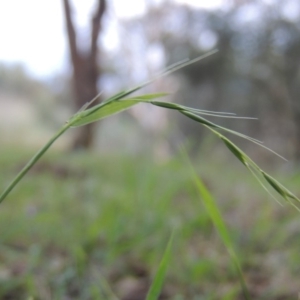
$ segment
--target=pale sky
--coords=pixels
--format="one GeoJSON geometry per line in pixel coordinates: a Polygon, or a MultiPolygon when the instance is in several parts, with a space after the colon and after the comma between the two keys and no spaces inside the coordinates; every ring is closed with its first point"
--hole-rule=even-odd
{"type": "MultiPolygon", "coordinates": [[[[5,1],[0,1],[0,62],[11,63],[22,62],[32,75],[39,77],[46,77],[58,72],[65,70],[68,64],[67,57],[67,48],[62,6],[62,0],[7,0],[5,1]]],[[[110,10],[110,14],[113,14],[117,17],[126,18],[143,14],[145,10],[144,0],[131,0],[128,6],[128,1],[120,0],[113,0],[114,5],[110,10]]],[[[80,28],[84,28],[88,19],[89,13],[96,0],[71,0],[72,5],[76,8],[76,23],[80,28]]],[[[218,6],[222,4],[225,0],[173,0],[176,2],[183,3],[187,3],[194,6],[210,9],[218,6]]],[[[157,3],[161,0],[155,0],[157,3]]]]}

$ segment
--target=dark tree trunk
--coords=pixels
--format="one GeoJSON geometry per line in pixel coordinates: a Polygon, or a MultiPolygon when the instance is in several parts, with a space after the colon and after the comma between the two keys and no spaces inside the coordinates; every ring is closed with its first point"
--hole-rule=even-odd
{"type": "MultiPolygon", "coordinates": [[[[72,18],[72,14],[69,0],[63,0],[64,6],[65,18],[68,37],[70,56],[73,69],[73,85],[75,109],[78,110],[86,103],[95,97],[98,93],[97,83],[101,72],[98,63],[98,38],[101,31],[101,22],[106,6],[106,0],[98,0],[98,4],[91,22],[91,43],[88,50],[80,50],[77,44],[76,31],[72,18]]],[[[79,128],[73,144],[73,149],[85,149],[89,148],[93,145],[94,129],[94,124],[90,124],[79,128]]]]}

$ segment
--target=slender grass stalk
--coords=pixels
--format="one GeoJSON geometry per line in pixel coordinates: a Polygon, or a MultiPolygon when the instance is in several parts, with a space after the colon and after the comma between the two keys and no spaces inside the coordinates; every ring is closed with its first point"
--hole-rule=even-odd
{"type": "Polygon", "coordinates": [[[0,203],[2,202],[13,189],[26,174],[32,167],[45,153],[58,138],[70,128],[70,124],[66,124],[40,149],[24,167],[13,180],[0,196],[0,203]]]}
{"type": "MultiPolygon", "coordinates": [[[[243,134],[223,127],[201,116],[224,117],[240,118],[231,113],[207,111],[188,107],[170,102],[154,100],[167,95],[166,93],[150,94],[127,98],[132,94],[155,80],[156,78],[167,75],[177,70],[202,59],[216,52],[212,51],[202,56],[190,61],[185,61],[174,65],[163,72],[153,79],[138,86],[128,90],[120,92],[101,103],[90,108],[88,108],[91,102],[87,103],[84,107],[71,117],[53,137],[42,147],[16,176],[0,196],[0,203],[5,199],[14,188],[32,167],[45,153],[58,138],[70,128],[81,126],[94,122],[127,109],[136,104],[142,102],[168,109],[175,110],[205,127],[223,141],[225,145],[231,152],[254,176],[265,190],[273,196],[268,187],[270,187],[288,203],[299,210],[300,199],[275,179],[260,168],[257,164],[229,139],[219,132],[219,131],[230,133],[250,141],[282,157],[270,149],[266,147],[259,141],[243,134]]],[[[220,212],[213,198],[200,179],[197,175],[190,161],[189,162],[193,176],[194,181],[212,221],[217,229],[226,248],[237,270],[244,294],[246,300],[250,299],[241,268],[227,229],[220,212]]],[[[147,300],[156,300],[159,296],[164,280],[171,255],[172,235],[165,251],[152,285],[147,296],[147,300]]]]}
{"type": "MultiPolygon", "coordinates": [[[[111,115],[122,111],[138,103],[137,101],[127,102],[123,101],[119,102],[121,100],[151,83],[158,78],[169,74],[205,58],[217,52],[217,50],[213,50],[199,57],[192,60],[186,60],[175,64],[171,66],[152,79],[138,86],[128,90],[120,92],[107,99],[101,103],[90,108],[87,107],[96,99],[97,99],[102,92],[89,102],[83,106],[80,110],[69,119],[66,123],[32,158],[10,183],[0,196],[0,205],[3,201],[32,167],[45,153],[56,140],[71,127],[76,127],[88,124],[99,120],[111,115]]],[[[143,102],[166,95],[164,92],[159,94],[149,94],[140,96],[143,102]]]]}
{"type": "MultiPolygon", "coordinates": [[[[265,146],[259,141],[253,138],[232,130],[223,127],[208,120],[201,115],[217,117],[231,117],[236,118],[238,117],[229,113],[207,111],[188,107],[170,102],[154,100],[167,95],[166,93],[147,94],[129,98],[127,97],[154,81],[156,78],[167,75],[179,69],[187,66],[217,52],[214,50],[195,59],[176,64],[166,70],[153,79],[131,89],[118,93],[107,99],[103,102],[90,108],[87,108],[93,100],[86,105],[69,119],[66,123],[50,140],[28,163],[8,186],[0,196],[0,204],[30,169],[62,134],[71,127],[76,127],[85,125],[99,120],[127,109],[134,105],[141,102],[169,109],[176,110],[191,119],[199,123],[207,128],[221,139],[227,147],[249,170],[257,179],[260,177],[275,191],[290,204],[300,210],[299,206],[300,199],[292,193],[285,187],[275,179],[264,171],[248,157],[245,153],[226,137],[218,131],[224,131],[248,140],[268,150],[284,159],[284,158],[265,146]]],[[[257,181],[269,192],[260,179],[257,181]]]]}

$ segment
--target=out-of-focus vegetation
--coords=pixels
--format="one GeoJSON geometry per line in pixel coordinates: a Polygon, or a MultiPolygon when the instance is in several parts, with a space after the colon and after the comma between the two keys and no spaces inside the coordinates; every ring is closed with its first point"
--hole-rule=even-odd
{"type": "MultiPolygon", "coordinates": [[[[168,65],[188,57],[193,58],[213,48],[218,48],[220,52],[209,59],[182,70],[175,80],[168,78],[153,84],[152,89],[174,93],[173,98],[175,102],[198,108],[234,112],[240,115],[258,117],[257,121],[241,121],[226,119],[220,120],[220,125],[238,130],[263,141],[271,148],[289,158],[298,160],[300,148],[299,141],[300,132],[298,91],[299,83],[298,67],[300,43],[300,31],[299,22],[300,10],[298,1],[233,1],[214,10],[203,10],[176,4],[171,1],[163,1],[159,3],[148,1],[148,12],[140,18],[118,21],[117,44],[113,49],[101,48],[101,77],[99,81],[99,89],[104,91],[104,98],[123,88],[127,88],[143,81],[168,65]]],[[[176,130],[168,130],[175,127],[174,114],[166,116],[160,109],[140,106],[131,110],[131,115],[146,129],[151,136],[169,132],[167,143],[175,143],[180,139],[193,138],[197,149],[204,140],[204,132],[195,123],[178,116],[179,125],[176,130]]],[[[28,99],[40,99],[34,103],[40,109],[39,114],[43,120],[64,122],[68,115],[65,109],[62,117],[60,104],[73,109],[73,97],[70,92],[70,79],[60,76],[49,85],[55,93],[55,99],[44,101],[45,93],[37,92],[34,96],[30,91],[28,99]],[[49,109],[50,102],[54,110],[49,109]]],[[[21,74],[5,75],[2,70],[1,91],[4,84],[6,89],[16,83],[20,92],[25,83],[18,83],[21,74]]],[[[268,160],[269,156],[255,150],[250,153],[263,160],[268,160]]],[[[253,150],[252,145],[246,144],[245,149],[253,150]]],[[[25,91],[31,85],[26,83],[25,91]]],[[[102,26],[110,26],[109,21],[102,26]]],[[[110,13],[106,19],[112,18],[110,13]]]]}
{"type": "Polygon", "coordinates": [[[72,110],[68,85],[68,78],[58,76],[46,83],[30,77],[21,65],[10,65],[0,64],[0,102],[1,106],[0,115],[0,125],[1,143],[13,145],[20,143],[30,145],[43,144],[55,129],[63,123],[70,114],[72,110]]]}
{"type": "MultiPolygon", "coordinates": [[[[130,112],[101,122],[96,139],[96,146],[94,153],[52,153],[40,162],[0,208],[1,233],[0,238],[0,299],[28,299],[29,295],[36,299],[144,299],[172,231],[176,229],[172,260],[161,299],[243,299],[238,281],[227,254],[208,217],[194,187],[189,171],[177,154],[175,145],[189,136],[194,152],[194,165],[218,203],[239,255],[247,284],[254,299],[295,299],[299,291],[300,261],[297,237],[299,233],[299,213],[291,208],[277,205],[244,169],[229,159],[230,154],[224,146],[218,144],[196,124],[177,117],[175,113],[165,115],[162,110],[139,105],[130,112]]],[[[170,98],[179,103],[198,108],[232,112],[253,117],[259,117],[259,121],[223,120],[218,123],[266,141],[266,145],[290,159],[299,159],[300,141],[299,105],[300,11],[298,1],[232,1],[228,5],[214,11],[198,10],[166,1],[161,4],[149,4],[149,11],[143,18],[120,22],[119,48],[102,52],[102,74],[99,85],[106,95],[150,77],[166,65],[188,57],[192,58],[212,48],[219,48],[219,53],[207,60],[183,70],[174,78],[167,78],[151,85],[159,91],[175,92],[170,98]]],[[[57,127],[64,123],[72,113],[72,100],[68,76],[58,76],[46,83],[29,78],[21,66],[0,66],[0,189],[3,190],[32,154],[35,147],[44,143],[57,127]]],[[[241,145],[299,196],[300,176],[297,165],[281,163],[283,167],[277,170],[278,160],[273,160],[272,155],[248,144],[241,145]]],[[[70,143],[68,138],[62,141],[65,150],[70,143]]]]}
{"type": "MultiPolygon", "coordinates": [[[[75,154],[71,155],[52,152],[44,161],[37,165],[7,201],[2,204],[0,212],[1,228],[1,257],[0,272],[1,280],[0,291],[2,299],[18,299],[30,295],[37,299],[114,299],[107,285],[122,299],[143,299],[158,265],[170,234],[175,229],[172,257],[164,291],[165,299],[241,299],[240,288],[226,251],[214,229],[194,186],[189,169],[177,154],[167,162],[158,163],[148,155],[95,155],[75,154]]],[[[298,262],[300,258],[298,249],[299,213],[290,207],[282,207],[267,197],[264,191],[259,188],[255,180],[236,164],[229,164],[222,158],[209,159],[201,154],[194,162],[199,174],[213,193],[223,214],[240,257],[246,280],[254,299],[291,299],[297,295],[300,272],[298,262]]],[[[1,149],[1,190],[27,159],[29,153],[1,149]]],[[[279,178],[298,194],[299,192],[299,171],[279,178]]]]}
{"type": "MultiPolygon", "coordinates": [[[[194,57],[213,48],[219,48],[219,53],[210,59],[191,66],[182,70],[178,82],[174,87],[180,91],[174,96],[176,102],[180,102],[192,107],[198,107],[215,110],[236,112],[240,115],[254,116],[260,119],[256,122],[238,122],[234,120],[223,119],[222,125],[238,129],[265,141],[269,145],[285,155],[299,159],[300,113],[299,98],[300,8],[299,1],[231,1],[218,9],[210,11],[197,9],[182,5],[176,5],[167,1],[158,6],[150,5],[148,14],[135,20],[130,20],[122,23],[122,29],[128,36],[122,45],[131,55],[128,65],[128,70],[133,70],[135,74],[143,73],[140,68],[142,57],[145,58],[144,68],[153,72],[157,66],[157,61],[162,62],[174,63],[187,57],[194,57]]],[[[200,144],[204,133],[193,123],[181,117],[180,122],[184,135],[195,137],[200,144]]]]}

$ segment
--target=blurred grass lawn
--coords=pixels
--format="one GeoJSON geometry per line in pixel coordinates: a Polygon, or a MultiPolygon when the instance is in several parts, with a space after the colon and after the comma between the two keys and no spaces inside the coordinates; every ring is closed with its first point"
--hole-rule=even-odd
{"type": "MultiPolygon", "coordinates": [[[[161,164],[146,155],[134,156],[106,154],[63,154],[50,151],[0,206],[0,299],[26,299],[30,296],[36,299],[115,299],[114,294],[121,299],[144,299],[142,288],[147,288],[156,270],[172,231],[176,229],[172,258],[164,290],[165,299],[241,299],[239,283],[225,249],[207,215],[192,181],[189,169],[179,155],[161,164]],[[140,294],[140,298],[132,298],[129,293],[140,294]]],[[[222,159],[201,156],[194,161],[196,169],[218,203],[225,219],[240,257],[246,280],[254,299],[296,299],[300,288],[300,238],[299,213],[289,206],[282,207],[270,198],[241,165],[222,159]]],[[[32,155],[33,151],[1,149],[0,162],[0,188],[3,189],[32,155]]],[[[300,173],[293,172],[278,178],[298,195],[300,191],[300,173]]]]}

